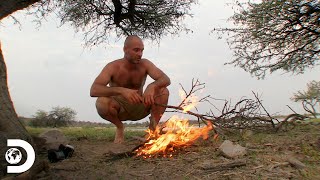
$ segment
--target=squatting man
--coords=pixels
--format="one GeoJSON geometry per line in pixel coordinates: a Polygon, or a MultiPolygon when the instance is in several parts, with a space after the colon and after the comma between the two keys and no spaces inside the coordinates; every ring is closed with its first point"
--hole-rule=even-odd
{"type": "Polygon", "coordinates": [[[126,38],[123,49],[124,53],[124,57],[113,61],[109,63],[103,68],[101,72],[93,82],[90,92],[90,97],[98,97],[96,101],[96,108],[98,113],[102,118],[111,122],[116,126],[115,143],[120,143],[124,142],[124,126],[122,121],[131,120],[141,120],[150,114],[150,129],[154,130],[161,118],[166,108],[165,107],[156,105],[157,104],[167,105],[168,102],[169,92],[166,87],[170,85],[170,80],[168,76],[150,61],[147,59],[142,58],[144,47],[143,41],[137,36],[131,35],[126,38]],[[150,83],[143,93],[143,89],[148,75],[155,81],[150,83]]]}

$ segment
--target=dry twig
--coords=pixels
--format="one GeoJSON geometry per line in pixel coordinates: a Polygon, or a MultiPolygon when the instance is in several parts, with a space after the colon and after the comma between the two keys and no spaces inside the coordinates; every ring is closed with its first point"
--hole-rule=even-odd
{"type": "Polygon", "coordinates": [[[305,118],[304,116],[298,114],[294,115],[289,115],[285,120],[281,122],[277,119],[271,116],[270,114],[263,105],[257,94],[253,92],[255,99],[246,98],[242,98],[237,102],[233,105],[230,101],[219,99],[213,98],[209,95],[204,96],[199,98],[198,103],[203,103],[205,102],[215,108],[216,113],[211,109],[206,113],[202,114],[193,112],[189,110],[185,111],[184,107],[192,103],[191,97],[195,96],[198,91],[205,88],[205,83],[202,83],[198,80],[192,79],[192,85],[190,90],[188,91],[180,84],[181,87],[184,93],[185,97],[178,106],[157,104],[157,105],[162,106],[169,108],[166,112],[176,112],[184,114],[188,114],[196,117],[200,126],[200,121],[207,125],[207,121],[209,121],[215,126],[215,130],[222,134],[222,130],[231,129],[247,129],[256,130],[271,131],[269,130],[277,131],[284,127],[290,122],[297,120],[301,120],[305,118]],[[222,108],[218,108],[213,101],[224,101],[222,108]],[[275,121],[279,122],[276,126],[275,121]]]}
{"type": "Polygon", "coordinates": [[[223,171],[232,169],[237,167],[246,166],[246,161],[244,160],[235,160],[235,161],[223,163],[213,164],[208,165],[200,167],[202,168],[200,169],[211,171],[223,171]]]}

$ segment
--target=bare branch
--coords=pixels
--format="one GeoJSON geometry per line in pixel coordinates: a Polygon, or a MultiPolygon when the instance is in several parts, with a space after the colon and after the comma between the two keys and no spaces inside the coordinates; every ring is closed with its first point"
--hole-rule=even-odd
{"type": "Polygon", "coordinates": [[[215,113],[212,109],[205,113],[197,113],[189,110],[187,111],[184,110],[184,105],[189,104],[187,98],[197,95],[195,93],[200,89],[206,85],[197,81],[192,80],[192,86],[188,92],[181,84],[181,87],[185,93],[186,96],[178,106],[157,104],[156,105],[162,106],[173,110],[166,110],[166,112],[172,112],[191,115],[196,117],[199,123],[202,122],[206,124],[207,121],[210,121],[220,132],[229,128],[234,129],[241,129],[264,130],[276,130],[276,126],[273,120],[280,121],[272,117],[264,107],[262,103],[257,94],[253,93],[256,99],[242,98],[233,105],[232,106],[231,101],[223,100],[225,102],[220,110],[212,101],[214,100],[221,101],[221,99],[217,99],[213,98],[209,95],[199,98],[198,103],[209,102],[220,114],[215,113]],[[198,87],[201,86],[201,88],[198,87]]]}

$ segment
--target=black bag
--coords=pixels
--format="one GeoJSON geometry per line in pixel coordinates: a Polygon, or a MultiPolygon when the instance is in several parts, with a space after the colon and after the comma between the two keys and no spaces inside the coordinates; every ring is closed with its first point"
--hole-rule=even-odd
{"type": "Polygon", "coordinates": [[[70,145],[66,145],[60,144],[60,145],[58,150],[54,149],[52,149],[48,150],[48,158],[51,163],[53,163],[63,160],[67,158],[71,158],[73,154],[74,151],[74,147],[70,145]]]}

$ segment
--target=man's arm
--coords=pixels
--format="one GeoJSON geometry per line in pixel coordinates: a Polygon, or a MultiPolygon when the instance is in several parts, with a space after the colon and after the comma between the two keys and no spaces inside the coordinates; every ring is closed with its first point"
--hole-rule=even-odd
{"type": "Polygon", "coordinates": [[[161,88],[169,86],[171,83],[170,78],[162,71],[153,64],[153,63],[148,60],[147,59],[145,65],[146,63],[147,72],[150,77],[155,80],[152,84],[158,87],[159,88],[161,88]]]}
{"type": "Polygon", "coordinates": [[[100,97],[102,96],[107,97],[116,95],[120,95],[122,90],[122,87],[109,87],[107,86],[110,82],[113,72],[114,67],[110,64],[107,64],[103,69],[99,75],[97,77],[93,83],[90,90],[90,96],[93,97],[100,97]]]}
{"type": "Polygon", "coordinates": [[[107,97],[120,95],[127,99],[129,102],[134,103],[141,103],[143,98],[139,95],[138,90],[136,90],[129,89],[122,87],[108,87],[107,85],[110,83],[112,75],[114,74],[114,71],[118,69],[115,64],[107,64],[103,69],[99,75],[97,77],[93,83],[90,90],[90,96],[93,97],[107,97]]]}
{"type": "Polygon", "coordinates": [[[170,80],[168,76],[158,68],[151,62],[149,60],[145,60],[145,65],[147,70],[147,74],[153,79],[155,80],[154,82],[148,85],[143,95],[143,101],[145,105],[150,106],[148,105],[152,105],[155,103],[155,99],[156,91],[166,87],[170,85],[170,80]]]}

